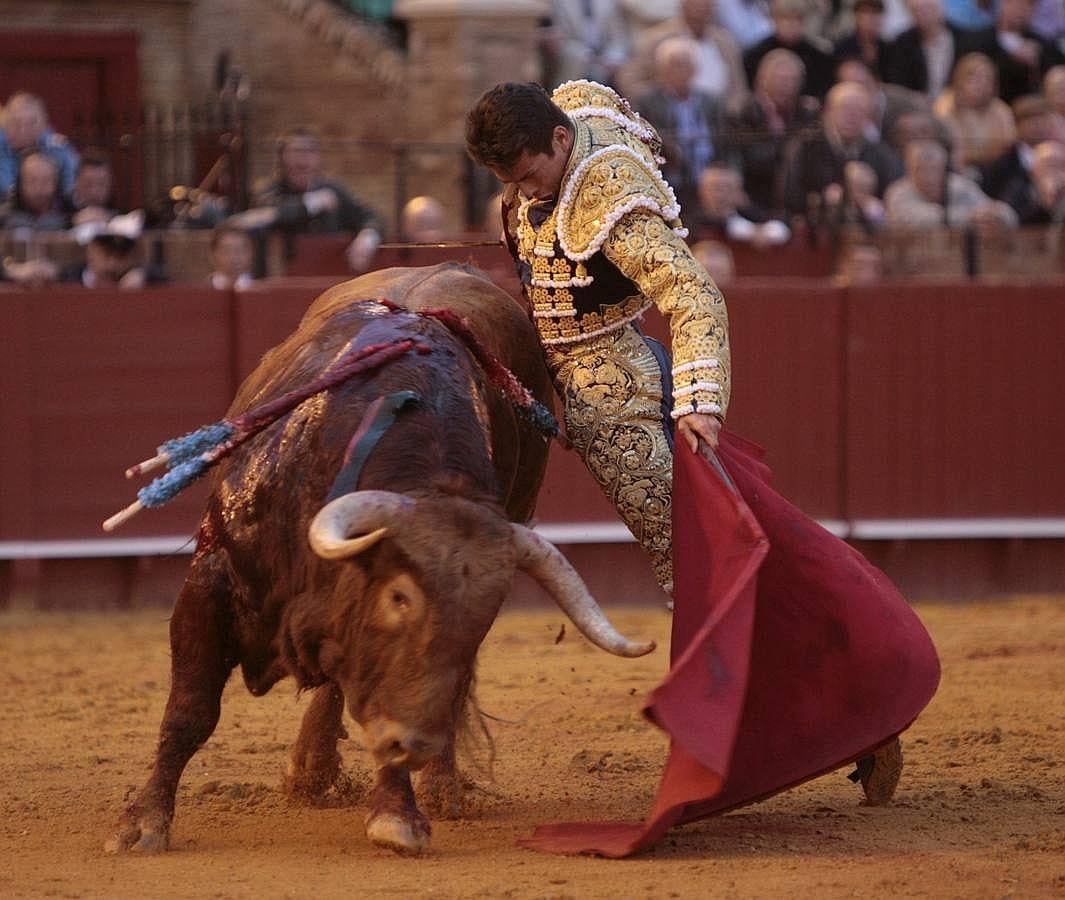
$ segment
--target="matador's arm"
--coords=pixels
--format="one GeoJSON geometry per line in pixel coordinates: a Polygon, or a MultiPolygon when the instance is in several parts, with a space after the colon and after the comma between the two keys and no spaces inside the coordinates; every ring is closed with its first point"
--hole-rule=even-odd
{"type": "Polygon", "coordinates": [[[623,215],[601,248],[608,259],[669,317],[672,341],[674,396],[673,419],[693,412],[714,414],[723,420],[727,411],[730,393],[730,355],[727,313],[722,294],[704,268],[694,259],[683,240],[655,213],[638,209],[623,215]]]}

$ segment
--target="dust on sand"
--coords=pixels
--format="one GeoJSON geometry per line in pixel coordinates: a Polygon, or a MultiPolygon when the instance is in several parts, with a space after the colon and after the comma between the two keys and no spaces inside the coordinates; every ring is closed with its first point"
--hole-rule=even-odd
{"type": "MultiPolygon", "coordinates": [[[[288,805],[278,788],[288,748],[309,701],[285,681],[263,700],[250,697],[237,676],[229,684],[216,734],[189,764],[179,790],[172,852],[161,856],[106,856],[101,849],[124,805],[146,779],[168,686],[167,612],[53,614],[14,612],[0,616],[0,775],[3,787],[0,826],[0,897],[19,897],[710,897],[1030,897],[1065,896],[1065,599],[1025,598],[990,605],[918,606],[943,655],[943,687],[905,739],[906,769],[894,804],[883,809],[859,806],[860,791],[838,771],[750,808],[675,830],[654,850],[626,861],[541,856],[514,846],[539,823],[576,819],[640,819],[654,794],[666,743],[639,715],[640,700],[664,670],[664,651],[636,661],[607,657],[570,631],[556,644],[563,617],[552,611],[505,612],[482,650],[478,696],[494,736],[496,754],[489,774],[484,747],[466,767],[477,783],[466,819],[434,823],[433,852],[421,859],[403,858],[369,847],[362,832],[361,786],[371,773],[355,727],[341,750],[352,782],[317,809],[288,805]]],[[[624,633],[668,645],[669,618],[662,610],[617,610],[614,617],[624,633]]]]}

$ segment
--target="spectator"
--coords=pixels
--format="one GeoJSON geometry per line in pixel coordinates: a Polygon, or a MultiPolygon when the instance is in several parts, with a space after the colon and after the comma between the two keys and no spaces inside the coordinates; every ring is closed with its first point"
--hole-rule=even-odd
{"type": "Polygon", "coordinates": [[[1026,95],[1014,101],[1012,108],[1018,138],[1009,149],[985,168],[981,180],[981,187],[989,196],[1007,203],[1016,211],[1021,218],[1025,217],[1027,207],[1034,203],[1034,190],[1031,173],[1035,146],[1055,137],[1054,121],[1050,104],[1040,95],[1026,95]]]}
{"type": "Polygon", "coordinates": [[[877,78],[883,77],[888,45],[882,34],[884,11],[884,0],[855,0],[853,5],[854,15],[854,29],[835,43],[834,58],[836,64],[849,60],[861,60],[877,78]]]}
{"type": "Polygon", "coordinates": [[[255,203],[259,207],[272,207],[275,211],[273,223],[287,233],[354,233],[354,238],[347,252],[348,263],[354,272],[365,272],[380,241],[380,231],[375,214],[367,207],[357,201],[348,190],[338,183],[323,177],[320,139],[312,132],[301,128],[286,133],[278,143],[278,172],[275,178],[257,193],[255,203]]]}
{"type": "Polygon", "coordinates": [[[39,257],[25,260],[20,262],[11,257],[5,257],[0,263],[0,281],[9,282],[25,287],[34,288],[43,287],[56,281],[59,273],[57,265],[51,260],[39,257]]]}
{"type": "Polygon", "coordinates": [[[1031,29],[1030,24],[1034,6],[1033,0],[1000,0],[997,16],[993,26],[974,34],[970,49],[987,55],[997,70],[999,95],[1007,104],[1022,95],[1039,92],[1043,76],[1053,66],[1065,62],[1065,58],[1058,49],[1031,29]]]}
{"type": "Polygon", "coordinates": [[[1044,40],[1056,45],[1059,51],[1065,51],[1065,5],[1059,0],[1036,0],[1030,20],[1029,27],[1044,40]]]}
{"type": "Polygon", "coordinates": [[[972,225],[991,231],[1015,227],[1018,222],[1017,215],[1008,205],[990,198],[970,179],[947,171],[948,153],[935,141],[919,140],[911,142],[906,151],[906,176],[888,188],[885,199],[888,221],[892,226],[910,229],[924,229],[944,226],[961,227],[972,225]]]}
{"type": "Polygon", "coordinates": [[[110,162],[102,155],[87,154],[82,156],[78,164],[73,188],[70,195],[70,205],[73,211],[72,222],[75,225],[90,221],[107,221],[119,213],[112,205],[113,174],[110,162]]]}
{"type": "Polygon", "coordinates": [[[696,261],[700,263],[716,284],[721,287],[733,282],[735,278],[735,265],[733,253],[727,245],[719,241],[708,239],[696,242],[691,248],[691,252],[696,261]]]}
{"type": "Polygon", "coordinates": [[[849,244],[841,253],[837,262],[834,280],[839,286],[867,286],[878,283],[884,276],[884,263],[882,251],[874,244],[861,242],[849,244]]]}
{"type": "Polygon", "coordinates": [[[217,290],[229,290],[242,291],[250,287],[254,278],[253,272],[254,262],[254,246],[251,236],[243,229],[223,223],[212,231],[210,246],[212,269],[210,280],[211,287],[217,290]]]}
{"type": "Polygon", "coordinates": [[[626,31],[629,47],[637,47],[642,43],[646,32],[666,21],[676,14],[678,5],[677,0],[617,0],[619,11],[626,31]]]}
{"type": "MultiPolygon", "coordinates": [[[[914,25],[906,0],[884,0],[884,8],[881,29],[881,36],[890,45],[903,32],[914,25]]],[[[833,30],[827,37],[839,37],[854,29],[853,0],[828,0],[834,4],[838,4],[839,11],[834,20],[833,30]]]]}
{"type": "Polygon", "coordinates": [[[68,196],[73,187],[78,159],[78,155],[67,139],[50,128],[46,110],[42,101],[34,95],[19,91],[11,96],[3,110],[3,126],[0,130],[0,197],[6,197],[13,189],[16,183],[21,159],[33,152],[43,153],[54,161],[57,170],[61,196],[68,196]]]}
{"type": "Polygon", "coordinates": [[[80,243],[86,243],[86,257],[84,263],[66,270],[61,277],[63,281],[80,284],[85,287],[94,289],[117,288],[121,290],[139,290],[147,285],[164,281],[163,274],[143,263],[144,251],[140,240],[145,216],[142,210],[136,210],[128,214],[114,217],[108,223],[92,222],[79,226],[77,235],[80,243]]]}
{"type": "Polygon", "coordinates": [[[947,86],[956,61],[967,49],[966,33],[945,22],[942,0],[907,0],[915,24],[899,35],[890,47],[884,80],[924,94],[931,100],[935,100],[947,86]]]}
{"type": "Polygon", "coordinates": [[[1043,82],[1043,94],[1051,108],[1054,132],[1057,140],[1065,142],[1065,65],[1057,65],[1048,70],[1043,82]]]}
{"type": "Polygon", "coordinates": [[[433,196],[421,195],[410,199],[404,206],[400,218],[400,237],[404,242],[425,243],[437,243],[445,240],[447,234],[445,224],[445,210],[443,204],[433,196]]]}
{"type": "Polygon", "coordinates": [[[944,11],[946,20],[953,26],[961,30],[969,32],[988,28],[992,26],[994,22],[995,5],[999,0],[944,0],[944,11]]]}
{"type": "MultiPolygon", "coordinates": [[[[853,81],[866,87],[871,99],[871,110],[868,135],[872,140],[890,140],[900,116],[910,113],[925,113],[932,119],[932,105],[924,95],[899,85],[884,83],[859,59],[849,59],[840,63],[837,72],[837,82],[853,81]]],[[[950,144],[950,132],[943,124],[939,129],[944,144],[950,144]]]]}
{"type": "Polygon", "coordinates": [[[825,191],[826,216],[831,223],[860,225],[870,236],[880,229],[885,221],[885,210],[883,202],[876,194],[878,183],[875,171],[868,164],[855,160],[844,163],[843,182],[838,191],[834,185],[825,191]]]}
{"type": "Polygon", "coordinates": [[[772,34],[773,28],[771,19],[768,13],[768,0],[716,0],[716,20],[719,25],[727,30],[742,51],[750,48],[772,34]]]}
{"type": "Polygon", "coordinates": [[[1065,220],[1065,145],[1056,141],[1047,141],[1036,146],[1033,155],[1032,171],[1033,193],[1034,202],[1022,219],[1022,224],[1051,224],[1060,226],[1065,220]]]}
{"type": "Polygon", "coordinates": [[[714,24],[715,0],[681,0],[677,14],[646,32],[635,48],[631,59],[620,71],[618,76],[619,88],[623,94],[635,99],[645,94],[653,85],[655,77],[655,56],[658,46],[667,38],[685,36],[696,42],[696,56],[692,87],[717,99],[722,106],[730,110],[738,109],[748,96],[748,89],[739,49],[729,32],[714,24]]]}
{"type": "Polygon", "coordinates": [[[618,69],[629,56],[628,37],[616,0],[553,0],[551,10],[551,23],[544,33],[544,49],[549,61],[550,80],[555,84],[585,78],[605,84],[613,84],[618,69]]]}
{"type": "Polygon", "coordinates": [[[727,130],[729,154],[735,157],[751,201],[769,212],[783,210],[782,179],[785,148],[790,137],[820,130],[820,106],[816,99],[800,94],[805,70],[801,60],[791,51],[780,48],[769,52],[762,60],[756,74],[753,94],[736,115],[730,118],[727,130]]]}
{"type": "Polygon", "coordinates": [[[741,174],[737,170],[723,164],[712,164],[702,172],[698,186],[698,207],[689,219],[689,229],[698,238],[727,239],[763,248],[786,243],[790,238],[790,229],[781,221],[772,219],[761,209],[745,204],[741,174]]]}
{"type": "Polygon", "coordinates": [[[877,178],[875,194],[881,196],[888,185],[902,175],[901,163],[890,147],[880,141],[870,141],[867,135],[871,103],[868,91],[858,83],[846,82],[834,86],[827,95],[822,127],[819,132],[796,142],[791,149],[785,177],[784,198],[790,212],[805,215],[815,222],[826,221],[826,201],[842,195],[845,163],[854,160],[864,162],[872,168],[877,178]]]}
{"type": "Polygon", "coordinates": [[[70,226],[70,220],[60,193],[60,175],[58,165],[53,157],[40,152],[31,152],[22,161],[12,199],[6,205],[0,221],[0,227],[7,229],[25,228],[35,231],[64,231],[70,226]]]}
{"type": "Polygon", "coordinates": [[[1016,140],[1016,131],[1012,113],[1008,105],[997,96],[994,66],[989,58],[979,53],[968,53],[959,60],[952,77],[950,87],[936,101],[933,108],[937,117],[947,125],[951,133],[954,150],[954,164],[960,170],[971,169],[974,173],[1002,155],[1016,140]]]}
{"type": "Polygon", "coordinates": [[[913,140],[922,139],[935,140],[942,144],[949,154],[952,150],[952,142],[946,125],[934,116],[930,111],[922,111],[906,112],[899,115],[888,137],[888,144],[900,160],[905,157],[905,149],[913,140]]]}
{"type": "Polygon", "coordinates": [[[664,39],[657,46],[655,52],[655,82],[637,104],[640,113],[658,130],[663,142],[663,174],[676,193],[683,209],[696,204],[697,183],[699,175],[717,153],[722,142],[723,116],[721,107],[715,98],[697,89],[693,84],[699,45],[692,37],[678,35],[664,39]]]}
{"type": "Polygon", "coordinates": [[[805,77],[801,92],[823,99],[833,82],[833,66],[830,44],[820,48],[805,36],[803,30],[803,19],[805,7],[802,0],[773,0],[771,8],[774,27],[774,33],[745,52],[743,60],[749,82],[753,85],[759,65],[764,57],[774,49],[783,48],[795,53],[803,62],[805,69],[805,77]]]}

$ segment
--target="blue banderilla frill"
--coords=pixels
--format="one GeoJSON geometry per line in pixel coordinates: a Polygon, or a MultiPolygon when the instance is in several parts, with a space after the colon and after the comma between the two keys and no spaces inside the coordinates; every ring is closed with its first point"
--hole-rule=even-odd
{"type": "MultiPolygon", "coordinates": [[[[346,351],[320,376],[309,383],[231,419],[224,419],[163,443],[157,449],[157,455],[125,470],[127,479],[164,467],[169,470],[138,492],[136,501],[103,522],[104,531],[112,531],[143,509],[166,504],[240,445],[273,423],[310,397],[355,377],[376,370],[412,350],[422,354],[431,352],[431,346],[409,339],[346,351]]],[[[534,398],[515,376],[481,345],[466,324],[448,310],[431,310],[419,314],[440,320],[467,345],[485,371],[489,381],[509,399],[518,415],[547,436],[558,436],[558,424],[551,412],[534,398]]],[[[411,312],[386,301],[382,304],[394,312],[411,312]]]]}

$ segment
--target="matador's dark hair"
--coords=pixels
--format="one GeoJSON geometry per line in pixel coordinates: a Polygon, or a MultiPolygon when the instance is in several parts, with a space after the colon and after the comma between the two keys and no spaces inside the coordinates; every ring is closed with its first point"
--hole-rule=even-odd
{"type": "Polygon", "coordinates": [[[467,115],[465,136],[467,152],[473,160],[484,166],[510,169],[525,151],[532,155],[553,152],[552,141],[554,128],[561,125],[572,131],[574,125],[540,85],[533,83],[502,83],[486,92],[467,115]]]}

